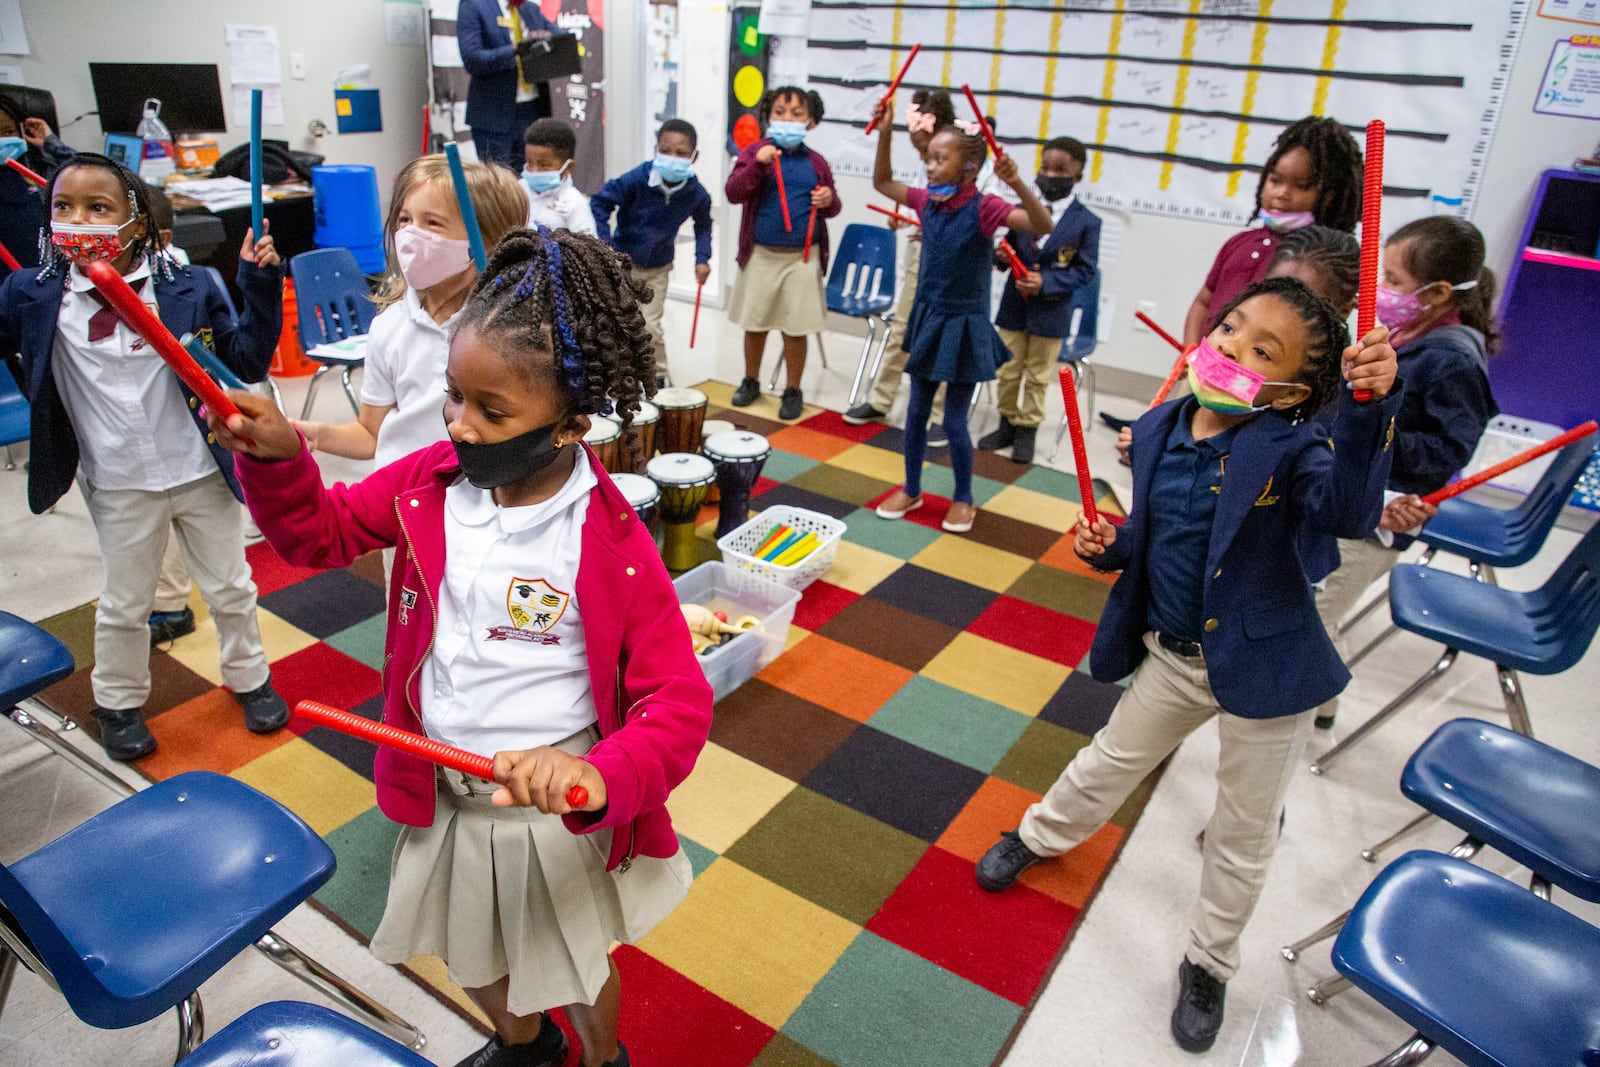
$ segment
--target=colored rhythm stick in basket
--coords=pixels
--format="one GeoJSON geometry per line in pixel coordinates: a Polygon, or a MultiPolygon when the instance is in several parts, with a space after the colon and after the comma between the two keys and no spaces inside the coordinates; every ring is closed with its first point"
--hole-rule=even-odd
{"type": "MultiPolygon", "coordinates": [[[[1383,167],[1385,124],[1381,119],[1373,119],[1367,125],[1366,132],[1357,319],[1357,338],[1365,337],[1374,327],[1379,263],[1381,248],[1381,212],[1383,189],[1383,167]]],[[[1354,398],[1361,403],[1372,400],[1371,390],[1354,390],[1354,398]]]]}
{"type": "Polygon", "coordinates": [[[1071,438],[1080,490],[1082,512],[1091,527],[1098,521],[1093,484],[1088,465],[1084,435],[1077,401],[1074,376],[1070,365],[1062,365],[1059,375],[1069,433],[1071,438]]]}
{"type": "Polygon", "coordinates": [[[259,242],[264,232],[262,117],[263,95],[262,89],[251,89],[251,119],[249,148],[251,199],[251,221],[253,238],[259,242]]]}
{"type": "Polygon", "coordinates": [[[1420,498],[1422,503],[1436,505],[1549,453],[1555,451],[1595,433],[1600,427],[1593,419],[1550,439],[1515,455],[1486,469],[1420,498]]]}
{"type": "Polygon", "coordinates": [[[237,407],[151,311],[109,262],[101,258],[80,262],[79,267],[122,320],[151,346],[210,411],[225,420],[240,413],[237,407]]]}
{"type": "MultiPolygon", "coordinates": [[[[360,739],[379,744],[458,772],[489,781],[494,781],[493,759],[423,736],[310,700],[302,700],[296,704],[294,711],[296,717],[360,739]]],[[[566,792],[566,803],[575,810],[583,808],[589,801],[588,790],[582,786],[574,786],[566,792]]]]}
{"type": "MultiPolygon", "coordinates": [[[[914,44],[910,52],[881,100],[882,106],[887,107],[888,103],[899,87],[912,63],[920,52],[921,44],[914,44]]],[[[877,119],[873,118],[866,126],[865,133],[871,135],[876,129],[877,119]]]]}
{"type": "Polygon", "coordinates": [[[872,204],[867,204],[868,209],[880,213],[901,224],[921,227],[920,220],[899,214],[897,211],[872,204]]]}
{"type": "Polygon", "coordinates": [[[457,145],[452,142],[445,145],[445,152],[460,213],[467,232],[470,255],[477,270],[481,273],[487,268],[487,256],[475,209],[472,203],[464,169],[457,145]]]}

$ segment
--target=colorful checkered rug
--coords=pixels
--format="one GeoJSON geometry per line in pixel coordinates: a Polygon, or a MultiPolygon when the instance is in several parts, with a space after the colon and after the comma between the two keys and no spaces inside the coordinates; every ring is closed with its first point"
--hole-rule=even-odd
{"type": "MultiPolygon", "coordinates": [[[[729,386],[707,382],[715,416],[767,435],[773,447],[752,507],[789,504],[843,518],[849,526],[832,570],[803,595],[785,654],[717,705],[709,746],[669,804],[697,876],[687,900],[639,945],[616,952],[624,984],[622,1035],[636,1063],[653,1067],[902,1067],[927,1064],[980,1067],[996,1061],[1045,980],[1148,796],[1139,791],[1104,829],[1064,859],[1029,870],[1018,889],[993,897],[976,888],[972,865],[1104,722],[1121,689],[1095,682],[1081,669],[1109,584],[1076,560],[1064,535],[1079,513],[1074,478],[980,453],[974,490],[981,511],[972,533],[954,537],[938,529],[952,483],[948,466],[931,465],[924,481],[930,504],[901,522],[883,522],[870,509],[902,480],[901,432],[883,426],[847,427],[835,412],[812,411],[794,426],[773,421],[775,402],[727,412],[729,386]]],[[[220,681],[215,633],[201,608],[198,632],[152,658],[155,686],[147,711],[160,749],[137,767],[155,780],[198,767],[233,775],[282,800],[329,841],[339,870],[315,902],[363,941],[378,925],[396,828],[374,807],[371,746],[323,729],[250,735],[220,681]]],[[[381,572],[375,555],[342,572],[293,569],[260,543],[248,549],[261,595],[261,630],[277,687],[290,703],[309,697],[377,717],[384,623],[381,572]]],[[[88,727],[91,606],[46,622],[72,646],[82,668],[45,697],[88,727]]],[[[437,960],[415,960],[409,970],[447,1002],[469,1009],[437,960]]],[[[701,524],[708,556],[714,508],[701,524]]]]}

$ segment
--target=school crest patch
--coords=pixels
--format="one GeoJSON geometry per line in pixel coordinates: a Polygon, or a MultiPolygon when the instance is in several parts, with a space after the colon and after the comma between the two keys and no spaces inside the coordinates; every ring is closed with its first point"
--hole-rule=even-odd
{"type": "Polygon", "coordinates": [[[550,632],[564,614],[570,602],[570,594],[556,589],[543,579],[513,578],[509,584],[506,603],[512,626],[492,626],[487,634],[489,640],[512,640],[551,645],[560,643],[559,635],[550,632]]]}

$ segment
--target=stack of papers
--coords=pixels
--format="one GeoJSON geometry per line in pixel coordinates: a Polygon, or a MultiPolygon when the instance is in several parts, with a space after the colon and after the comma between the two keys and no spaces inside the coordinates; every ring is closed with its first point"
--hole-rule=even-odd
{"type": "Polygon", "coordinates": [[[307,355],[313,358],[337,359],[346,362],[365,358],[368,341],[368,335],[358,335],[336,342],[319,344],[308,350],[307,355]]]}
{"type": "Polygon", "coordinates": [[[221,177],[168,183],[167,188],[168,193],[179,193],[197,200],[209,210],[214,212],[234,207],[247,206],[251,203],[251,187],[249,182],[236,177],[221,177]]]}

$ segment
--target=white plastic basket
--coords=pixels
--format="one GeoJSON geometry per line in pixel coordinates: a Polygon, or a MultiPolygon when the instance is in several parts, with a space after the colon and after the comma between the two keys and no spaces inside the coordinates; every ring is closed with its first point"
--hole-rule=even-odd
{"type": "Polygon", "coordinates": [[[758,574],[796,590],[803,590],[829,570],[837,553],[839,542],[847,527],[843,521],[810,510],[784,505],[777,505],[768,508],[717,540],[725,562],[742,570],[758,574]],[[756,557],[754,553],[774,527],[782,524],[814,534],[822,543],[813,551],[792,565],[782,566],[756,557]]]}

